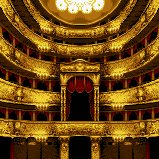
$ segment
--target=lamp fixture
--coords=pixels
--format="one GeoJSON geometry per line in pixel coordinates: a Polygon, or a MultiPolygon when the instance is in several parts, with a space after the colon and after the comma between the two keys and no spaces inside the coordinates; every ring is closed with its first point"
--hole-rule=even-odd
{"type": "Polygon", "coordinates": [[[113,105],[112,108],[112,110],[116,112],[117,113],[121,112],[121,111],[125,110],[125,106],[123,105],[113,105]]]}
{"type": "Polygon", "coordinates": [[[36,141],[39,142],[47,142],[45,141],[49,138],[47,137],[36,137],[36,141]]]}
{"type": "Polygon", "coordinates": [[[47,74],[45,74],[37,73],[36,75],[36,79],[37,77],[40,81],[44,82],[44,81],[49,79],[51,77],[47,74]]]}
{"type": "Polygon", "coordinates": [[[99,10],[103,9],[105,2],[104,0],[97,0],[99,1],[91,0],[92,1],[86,0],[56,0],[56,6],[60,11],[64,11],[68,8],[69,13],[74,14],[79,13],[77,12],[82,11],[82,13],[87,14],[92,12],[92,7],[95,10],[99,10]]]}
{"type": "Polygon", "coordinates": [[[43,113],[48,110],[48,106],[46,105],[36,105],[36,110],[37,110],[42,113],[43,113]]]}
{"type": "Polygon", "coordinates": [[[125,138],[126,137],[112,137],[115,143],[116,142],[123,142],[125,138]]]}
{"type": "Polygon", "coordinates": [[[111,28],[107,30],[110,34],[117,33],[119,31],[119,27],[113,27],[115,28],[111,28]]]}
{"type": "Polygon", "coordinates": [[[110,50],[110,52],[121,52],[122,48],[122,46],[117,46],[119,47],[114,46],[116,47],[111,47],[110,50]]]}
{"type": "Polygon", "coordinates": [[[48,47],[44,47],[39,45],[38,47],[38,51],[41,52],[49,52],[50,50],[50,48],[48,47]]]}
{"type": "Polygon", "coordinates": [[[120,78],[124,78],[124,74],[122,73],[118,73],[120,74],[113,74],[111,75],[111,79],[116,81],[118,82],[122,79],[120,78]]]}

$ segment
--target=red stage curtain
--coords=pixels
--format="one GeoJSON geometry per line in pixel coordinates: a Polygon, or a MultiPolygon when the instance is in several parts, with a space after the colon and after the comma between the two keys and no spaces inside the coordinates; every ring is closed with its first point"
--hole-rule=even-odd
{"type": "Polygon", "coordinates": [[[0,108],[1,112],[4,114],[6,114],[6,108],[0,108]]]}
{"type": "Polygon", "coordinates": [[[23,82],[24,81],[26,77],[21,77],[21,82],[23,82]]]}
{"type": "Polygon", "coordinates": [[[49,56],[51,57],[49,58],[53,61],[54,61],[54,57],[49,56]]]}
{"type": "Polygon", "coordinates": [[[99,117],[101,114],[101,112],[99,112],[99,117]]]}
{"type": "Polygon", "coordinates": [[[153,31],[157,33],[158,33],[158,27],[153,30],[153,31]]]}
{"type": "Polygon", "coordinates": [[[125,112],[123,111],[121,111],[121,113],[125,118],[125,112]]]}
{"type": "Polygon", "coordinates": [[[39,81],[39,79],[36,79],[35,82],[35,86],[39,81]]]}
{"type": "Polygon", "coordinates": [[[131,79],[128,79],[127,82],[128,85],[131,81],[131,79]]]}
{"type": "Polygon", "coordinates": [[[32,111],[28,111],[28,113],[32,116],[33,116],[33,112],[32,111]]]}
{"type": "Polygon", "coordinates": [[[137,82],[139,82],[139,77],[134,77],[137,82]]]}
{"type": "Polygon", "coordinates": [[[51,81],[51,87],[53,88],[56,82],[57,81],[51,81]]]}
{"type": "Polygon", "coordinates": [[[8,76],[11,76],[12,74],[13,73],[8,71],[8,76]]]}
{"type": "Polygon", "coordinates": [[[9,32],[9,36],[12,43],[13,43],[13,37],[9,32]]]}
{"type": "Polygon", "coordinates": [[[12,109],[8,109],[8,113],[11,113],[12,111],[12,109]]]}
{"type": "Polygon", "coordinates": [[[35,53],[39,60],[39,55],[36,51],[35,53]]]}
{"type": "Polygon", "coordinates": [[[151,32],[147,37],[147,43],[148,43],[151,37],[151,32]]]}
{"type": "Polygon", "coordinates": [[[141,44],[145,46],[145,38],[141,41],[140,42],[141,44]]]}
{"type": "Polygon", "coordinates": [[[98,58],[103,62],[104,62],[104,58],[98,58]]]}
{"type": "Polygon", "coordinates": [[[33,84],[33,80],[31,79],[29,79],[29,81],[32,85],[33,84]]]}
{"type": "Polygon", "coordinates": [[[23,116],[24,115],[26,111],[21,111],[21,116],[23,116]]]}
{"type": "Polygon", "coordinates": [[[109,57],[106,57],[106,61],[108,61],[110,59],[110,55],[109,57]]]}
{"type": "Polygon", "coordinates": [[[133,111],[128,111],[127,114],[128,117],[132,112],[133,111]]]}
{"type": "Polygon", "coordinates": [[[154,76],[157,72],[158,74],[159,69],[159,68],[158,68],[154,70],[154,76]]]}
{"type": "Polygon", "coordinates": [[[10,159],[14,159],[14,143],[12,138],[12,141],[10,149],[10,159]]]}
{"type": "Polygon", "coordinates": [[[6,70],[2,68],[0,68],[2,72],[2,73],[6,75],[6,70]]]}
{"type": "Polygon", "coordinates": [[[106,118],[109,117],[109,112],[105,112],[105,116],[106,118]]]}
{"type": "Polygon", "coordinates": [[[131,55],[131,49],[130,47],[127,51],[128,54],[131,55]]]}
{"type": "Polygon", "coordinates": [[[44,59],[45,55],[41,55],[41,59],[44,59]]]}
{"type": "Polygon", "coordinates": [[[139,116],[139,111],[134,111],[137,116],[139,116]]]}
{"type": "Polygon", "coordinates": [[[125,86],[125,80],[123,79],[121,79],[121,81],[125,86]]]}
{"type": "Polygon", "coordinates": [[[93,62],[95,58],[90,58],[90,62],[93,62]]]}
{"type": "Polygon", "coordinates": [[[89,97],[89,102],[91,102],[92,98],[92,92],[90,92],[89,97]]]}
{"type": "Polygon", "coordinates": [[[141,114],[142,116],[145,112],[145,110],[141,110],[141,114]]]}
{"type": "Polygon", "coordinates": [[[24,50],[27,52],[27,48],[23,43],[22,45],[24,50]]]}
{"type": "Polygon", "coordinates": [[[112,112],[111,115],[111,117],[115,117],[114,116],[116,113],[117,112],[112,112]]]}
{"type": "Polygon", "coordinates": [[[102,82],[103,81],[100,81],[100,85],[102,82]]]}
{"type": "Polygon", "coordinates": [[[108,86],[109,88],[109,81],[104,81],[104,82],[107,88],[108,86]]]}
{"type": "Polygon", "coordinates": [[[49,82],[48,81],[44,81],[47,87],[49,88],[49,82]]]}
{"type": "Polygon", "coordinates": [[[19,42],[15,37],[15,46],[19,44],[19,42]]]}
{"type": "Polygon", "coordinates": [[[76,81],[76,89],[78,93],[82,93],[84,89],[84,77],[76,77],[77,81],[76,79],[77,83],[76,81]]]}
{"type": "Polygon", "coordinates": [[[44,112],[47,118],[48,116],[49,118],[49,113],[48,112],[44,112]]]}
{"type": "Polygon", "coordinates": [[[148,140],[147,138],[146,149],[146,159],[150,159],[150,149],[148,141],[148,140]]]}
{"type": "Polygon", "coordinates": [[[62,58],[57,58],[56,56],[56,62],[57,62],[62,58]]]}
{"type": "Polygon", "coordinates": [[[118,59],[119,59],[119,55],[114,56],[118,59]]]}
{"type": "Polygon", "coordinates": [[[54,119],[55,113],[56,112],[52,112],[51,114],[51,118],[52,116],[54,119]]]}
{"type": "Polygon", "coordinates": [[[154,108],[154,114],[158,113],[159,112],[159,108],[154,108]]]}
{"type": "Polygon", "coordinates": [[[14,74],[17,79],[18,81],[19,79],[19,75],[15,74],[14,74]]]}
{"type": "Polygon", "coordinates": [[[59,79],[59,83],[60,85],[60,81],[59,79]]]}
{"type": "Polygon", "coordinates": [[[39,113],[39,111],[36,111],[35,114],[35,118],[39,113]]]}
{"type": "Polygon", "coordinates": [[[30,47],[29,49],[29,54],[30,56],[33,52],[33,51],[30,47]]]}
{"type": "Polygon", "coordinates": [[[143,80],[146,74],[142,74],[144,75],[141,75],[141,80],[143,80]]]}
{"type": "Polygon", "coordinates": [[[151,76],[152,76],[152,72],[148,72],[148,75],[151,76]]]}
{"type": "Polygon", "coordinates": [[[149,113],[153,114],[152,113],[152,109],[147,109],[149,113]]]}
{"type": "Polygon", "coordinates": [[[93,84],[92,82],[89,78],[85,77],[85,89],[87,93],[90,93],[91,92],[93,87],[92,88],[93,84]]]}
{"type": "Polygon", "coordinates": [[[7,31],[6,29],[2,27],[2,31],[3,33],[7,31]]]}
{"type": "Polygon", "coordinates": [[[61,117],[61,112],[59,112],[59,113],[61,117]]]}
{"type": "Polygon", "coordinates": [[[19,114],[19,110],[14,110],[14,111],[18,116],[19,114]]]}
{"type": "Polygon", "coordinates": [[[70,62],[70,58],[65,58],[67,62],[70,62]]]}
{"type": "Polygon", "coordinates": [[[121,59],[122,59],[125,53],[125,52],[121,54],[121,59]]]}
{"type": "Polygon", "coordinates": [[[67,87],[69,92],[72,93],[74,92],[75,88],[75,77],[71,78],[67,83],[67,87]]]}
{"type": "Polygon", "coordinates": [[[117,81],[111,81],[111,89],[113,87],[116,82],[117,81]]]}
{"type": "Polygon", "coordinates": [[[133,51],[134,53],[137,48],[138,44],[137,44],[133,47],[133,51]]]}

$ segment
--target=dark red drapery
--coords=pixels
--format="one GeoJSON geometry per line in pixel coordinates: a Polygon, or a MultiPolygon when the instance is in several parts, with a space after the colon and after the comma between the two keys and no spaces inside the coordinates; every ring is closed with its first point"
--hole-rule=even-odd
{"type": "Polygon", "coordinates": [[[33,80],[31,79],[29,79],[29,81],[32,85],[33,84],[33,80]]]}
{"type": "Polygon", "coordinates": [[[2,68],[0,68],[2,73],[6,75],[6,70],[2,68]]]}
{"type": "Polygon", "coordinates": [[[44,59],[45,55],[41,55],[41,59],[44,59]]]}
{"type": "Polygon", "coordinates": [[[11,113],[12,111],[12,109],[8,109],[8,113],[11,113]]]}
{"type": "Polygon", "coordinates": [[[116,113],[117,112],[112,112],[111,115],[111,117],[115,117],[114,116],[116,113]]]}
{"type": "Polygon", "coordinates": [[[125,54],[125,52],[121,54],[121,60],[125,54]]]}
{"type": "Polygon", "coordinates": [[[158,27],[153,30],[153,31],[157,33],[158,33],[158,27]]]}
{"type": "Polygon", "coordinates": [[[49,113],[48,112],[44,112],[47,118],[48,116],[49,118],[49,113]]]}
{"type": "Polygon", "coordinates": [[[70,58],[65,58],[67,62],[70,62],[70,58]]]}
{"type": "Polygon", "coordinates": [[[10,159],[14,159],[14,143],[12,138],[12,141],[10,149],[10,159]]]}
{"type": "Polygon", "coordinates": [[[141,44],[145,46],[145,38],[141,41],[140,42],[141,44]]]}
{"type": "Polygon", "coordinates": [[[51,81],[51,87],[53,88],[56,82],[57,81],[51,81]]]}
{"type": "Polygon", "coordinates": [[[55,113],[56,112],[52,112],[51,114],[51,118],[52,116],[54,119],[55,113]]]}
{"type": "Polygon", "coordinates": [[[29,49],[29,54],[30,56],[33,52],[33,51],[30,47],[29,49]]]}
{"type": "Polygon", "coordinates": [[[13,73],[8,71],[8,76],[11,76],[12,74],[13,73]]]}
{"type": "Polygon", "coordinates": [[[141,75],[141,80],[143,80],[146,74],[142,74],[144,75],[141,75]]]}
{"type": "Polygon", "coordinates": [[[106,118],[109,117],[109,113],[107,112],[105,112],[105,116],[106,118]]]}
{"type": "Polygon", "coordinates": [[[19,42],[15,37],[15,46],[19,44],[19,42]]]}
{"type": "Polygon", "coordinates": [[[139,111],[134,111],[137,116],[139,116],[139,111]]]}
{"type": "Polygon", "coordinates": [[[18,116],[19,114],[19,110],[14,110],[14,111],[18,116]]]}
{"type": "Polygon", "coordinates": [[[23,82],[24,81],[26,77],[21,77],[21,82],[23,82]]]}
{"type": "Polygon", "coordinates": [[[117,81],[112,81],[111,84],[111,89],[113,87],[116,82],[117,81]]]}
{"type": "Polygon", "coordinates": [[[90,93],[91,92],[93,87],[93,83],[89,78],[85,77],[85,89],[87,93],[90,93]]]}
{"type": "Polygon", "coordinates": [[[104,62],[104,58],[98,58],[103,62],[104,62]]]}
{"type": "Polygon", "coordinates": [[[154,114],[158,113],[159,112],[159,108],[154,108],[154,114]]]}
{"type": "Polygon", "coordinates": [[[131,79],[128,79],[127,82],[128,85],[131,81],[131,79]]]}
{"type": "Polygon", "coordinates": [[[17,79],[18,81],[19,79],[19,75],[15,74],[14,74],[17,79]]]}
{"type": "Polygon", "coordinates": [[[13,43],[13,37],[9,32],[9,37],[12,43],[13,43]]]}
{"type": "Polygon", "coordinates": [[[62,58],[57,58],[56,56],[56,62],[57,62],[62,58]]]}
{"type": "Polygon", "coordinates": [[[120,113],[125,117],[125,111],[121,111],[120,113]]]}
{"type": "Polygon", "coordinates": [[[84,89],[84,78],[82,77],[76,77],[76,89],[78,93],[82,93],[84,89]]]}
{"type": "Polygon", "coordinates": [[[148,141],[148,140],[147,138],[146,147],[146,159],[150,159],[150,149],[148,141]]]}
{"type": "Polygon", "coordinates": [[[128,111],[127,114],[128,117],[132,112],[133,111],[128,111]]]}
{"type": "Polygon", "coordinates": [[[145,110],[141,110],[141,114],[142,116],[145,112],[145,110]]]}
{"type": "Polygon", "coordinates": [[[121,79],[121,81],[125,86],[125,80],[123,79],[121,79]]]}
{"type": "Polygon", "coordinates": [[[1,112],[4,114],[6,114],[6,108],[0,108],[1,112]]]}
{"type": "Polygon", "coordinates": [[[28,113],[32,116],[33,116],[33,112],[32,111],[28,111],[28,113]]]}
{"type": "Polygon", "coordinates": [[[24,115],[26,111],[21,111],[21,116],[23,116],[24,115]]]}
{"type": "Polygon", "coordinates": [[[158,68],[154,70],[154,76],[157,72],[158,74],[159,69],[159,68],[158,68]]]}
{"type": "Polygon", "coordinates": [[[35,114],[35,118],[39,113],[39,111],[36,111],[35,114]]]}
{"type": "Polygon", "coordinates": [[[152,76],[152,71],[147,73],[149,74],[147,75],[152,76]]]}
{"type": "Polygon", "coordinates": [[[139,77],[134,77],[137,82],[139,82],[139,77]]]}
{"type": "Polygon", "coordinates": [[[153,114],[152,113],[152,109],[147,109],[149,113],[153,114]]]}
{"type": "Polygon", "coordinates": [[[23,43],[22,45],[24,50],[27,52],[27,48],[23,43]]]}
{"type": "Polygon", "coordinates": [[[48,81],[44,81],[44,82],[49,89],[49,82],[48,81]]]}
{"type": "Polygon", "coordinates": [[[114,56],[118,59],[119,59],[119,55],[114,56]]]}
{"type": "Polygon", "coordinates": [[[95,58],[90,58],[90,62],[93,62],[95,58]]]}
{"type": "Polygon", "coordinates": [[[74,92],[75,88],[75,77],[71,78],[67,83],[67,87],[69,92],[72,93],[74,92]]]}
{"type": "Polygon", "coordinates": [[[2,31],[3,33],[7,31],[6,29],[2,27],[2,31]]]}
{"type": "Polygon", "coordinates": [[[131,55],[131,49],[130,47],[127,51],[128,54],[131,55]]]}
{"type": "Polygon", "coordinates": [[[35,54],[38,58],[39,60],[39,55],[36,51],[35,54]]]}
{"type": "Polygon", "coordinates": [[[54,61],[54,57],[49,56],[51,57],[49,58],[53,61],[54,61]]]}
{"type": "Polygon", "coordinates": [[[110,55],[109,57],[106,57],[106,61],[108,61],[110,59],[110,55]]]}
{"type": "Polygon", "coordinates": [[[151,32],[147,37],[147,42],[148,44],[151,37],[151,32]]]}
{"type": "Polygon", "coordinates": [[[36,79],[35,82],[35,86],[39,81],[39,79],[36,79]]]}
{"type": "Polygon", "coordinates": [[[108,86],[109,88],[109,81],[104,81],[104,82],[107,88],[108,86]]]}

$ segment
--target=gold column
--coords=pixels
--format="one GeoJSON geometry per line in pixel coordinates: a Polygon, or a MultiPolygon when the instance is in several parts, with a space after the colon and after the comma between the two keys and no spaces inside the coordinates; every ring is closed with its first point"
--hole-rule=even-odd
{"type": "Polygon", "coordinates": [[[51,81],[49,81],[49,91],[51,91],[51,81]]]}
{"type": "Polygon", "coordinates": [[[51,112],[49,112],[49,121],[51,121],[51,112]]]}
{"type": "Polygon", "coordinates": [[[106,56],[104,56],[104,64],[106,64],[106,56]]]}
{"type": "Polygon", "coordinates": [[[152,110],[151,119],[155,119],[154,108],[152,110]]]}
{"type": "Polygon", "coordinates": [[[64,92],[64,121],[66,121],[66,87],[65,85],[64,92]]]}
{"type": "Polygon", "coordinates": [[[88,57],[88,61],[90,62],[90,57],[88,57]]]}
{"type": "Polygon", "coordinates": [[[59,137],[60,143],[60,159],[69,159],[69,143],[70,137],[59,137]]]}
{"type": "Polygon", "coordinates": [[[147,47],[147,37],[145,37],[145,47],[147,47]]]}
{"type": "Polygon", "coordinates": [[[95,122],[97,118],[96,114],[97,116],[96,110],[97,112],[97,99],[95,98],[97,98],[96,94],[97,94],[96,86],[94,86],[94,120],[95,122]]]}
{"type": "Polygon", "coordinates": [[[154,73],[154,69],[152,72],[151,80],[154,81],[155,77],[154,73]]]}
{"type": "Polygon", "coordinates": [[[133,54],[133,47],[131,47],[131,57],[133,54]]]}
{"type": "Polygon", "coordinates": [[[6,110],[5,119],[9,119],[8,108],[6,108],[6,110]]]}
{"type": "Polygon", "coordinates": [[[99,121],[99,85],[95,85],[97,86],[94,86],[95,94],[94,98],[95,96],[96,100],[94,104],[94,111],[97,113],[94,113],[94,119],[97,119],[94,121],[99,121]],[[96,110],[95,108],[96,106],[96,110]],[[95,116],[96,116],[96,117],[95,118],[95,116]]]}
{"type": "Polygon", "coordinates": [[[21,87],[21,76],[19,74],[19,84],[21,87]]]}
{"type": "Polygon", "coordinates": [[[125,88],[126,90],[128,86],[127,85],[127,79],[125,79],[125,88]]]}
{"type": "Polygon", "coordinates": [[[61,88],[61,121],[66,121],[66,85],[62,85],[61,88]]]}
{"type": "Polygon", "coordinates": [[[5,75],[7,81],[8,79],[9,81],[8,75],[8,71],[6,71],[6,77],[5,75]]]}
{"type": "Polygon", "coordinates": [[[33,87],[35,90],[35,79],[33,79],[33,87]]]}
{"type": "Polygon", "coordinates": [[[119,53],[119,61],[121,58],[121,53],[119,53]]]}
{"type": "Polygon", "coordinates": [[[127,121],[127,111],[125,111],[125,121],[127,121]]]}
{"type": "Polygon", "coordinates": [[[21,110],[19,110],[19,120],[21,120],[21,110]]]}
{"type": "Polygon", "coordinates": [[[35,121],[35,111],[33,111],[33,121],[35,121]]]}
{"type": "Polygon", "coordinates": [[[139,87],[141,84],[141,74],[139,77],[139,87]]]}
{"type": "Polygon", "coordinates": [[[0,34],[2,34],[2,26],[0,24],[0,34]]]}
{"type": "Polygon", "coordinates": [[[109,112],[109,121],[111,121],[111,112],[109,112]]]}
{"type": "Polygon", "coordinates": [[[56,64],[56,56],[54,56],[54,61],[56,64]]]}
{"type": "Polygon", "coordinates": [[[39,58],[41,61],[41,53],[39,53],[39,58]]]}
{"type": "Polygon", "coordinates": [[[13,35],[13,47],[15,47],[15,37],[13,35]]]}
{"type": "Polygon", "coordinates": [[[27,54],[29,57],[29,47],[27,47],[27,54]]]}
{"type": "Polygon", "coordinates": [[[96,137],[90,137],[91,143],[91,159],[100,159],[101,153],[100,147],[100,143],[101,137],[99,136],[100,137],[96,136],[98,137],[94,136],[96,137]]]}
{"type": "Polygon", "coordinates": [[[141,110],[139,110],[139,120],[141,120],[141,110]]]}
{"type": "Polygon", "coordinates": [[[111,91],[111,81],[109,81],[109,91],[111,91]]]}

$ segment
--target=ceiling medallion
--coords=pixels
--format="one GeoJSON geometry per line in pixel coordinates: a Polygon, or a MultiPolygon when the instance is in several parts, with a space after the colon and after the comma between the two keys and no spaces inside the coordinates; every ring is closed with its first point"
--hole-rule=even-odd
{"type": "Polygon", "coordinates": [[[72,14],[75,14],[79,12],[80,11],[82,11],[82,13],[87,14],[91,12],[92,12],[92,7],[95,10],[99,10],[103,9],[103,7],[105,3],[105,1],[103,0],[97,0],[99,1],[93,0],[56,0],[56,5],[59,10],[66,10],[68,7],[68,12],[72,14]]]}

